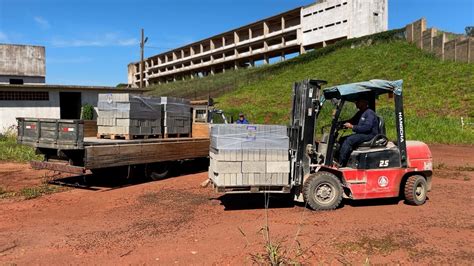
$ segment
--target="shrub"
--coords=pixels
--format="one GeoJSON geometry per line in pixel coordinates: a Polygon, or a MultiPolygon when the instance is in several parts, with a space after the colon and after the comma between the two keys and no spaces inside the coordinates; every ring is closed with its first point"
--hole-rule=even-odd
{"type": "Polygon", "coordinates": [[[88,103],[87,102],[84,106],[83,104],[81,118],[84,120],[93,120],[94,116],[94,106],[88,103]]]}

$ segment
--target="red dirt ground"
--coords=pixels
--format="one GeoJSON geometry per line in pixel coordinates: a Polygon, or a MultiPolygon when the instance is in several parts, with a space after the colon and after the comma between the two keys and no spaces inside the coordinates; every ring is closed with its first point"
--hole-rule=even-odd
{"type": "MultiPolygon", "coordinates": [[[[207,188],[202,188],[198,185],[206,178],[207,173],[201,172],[155,182],[132,184],[112,182],[109,178],[90,177],[94,189],[74,189],[30,200],[14,199],[0,199],[0,264],[238,264],[252,264],[252,256],[265,250],[260,230],[265,224],[264,198],[260,196],[224,197],[207,188]]],[[[425,205],[417,207],[405,205],[402,201],[393,200],[354,202],[346,201],[344,207],[332,212],[313,212],[300,205],[294,205],[277,198],[271,198],[268,214],[270,232],[273,243],[281,243],[291,256],[299,243],[305,251],[299,259],[307,263],[378,263],[462,264],[471,265],[474,260],[474,227],[473,196],[474,162],[473,147],[433,145],[432,149],[435,161],[433,188],[425,205]]],[[[41,183],[44,173],[30,170],[25,164],[0,163],[0,186],[12,190],[41,183]]]]}

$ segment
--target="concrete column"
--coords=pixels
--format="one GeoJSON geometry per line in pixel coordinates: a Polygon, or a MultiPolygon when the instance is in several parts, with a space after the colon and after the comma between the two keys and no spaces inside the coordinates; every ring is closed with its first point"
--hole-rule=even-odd
{"type": "Polygon", "coordinates": [[[173,75],[173,80],[175,83],[176,79],[176,75],[173,75]]]}
{"type": "Polygon", "coordinates": [[[249,39],[250,39],[254,38],[252,36],[252,30],[253,29],[249,28],[249,39]]]}
{"type": "Polygon", "coordinates": [[[284,17],[282,15],[281,20],[281,26],[282,32],[285,28],[285,22],[286,22],[284,17]]]}
{"type": "Polygon", "coordinates": [[[211,67],[211,72],[210,70],[211,75],[215,75],[215,71],[214,67],[211,67]]]}
{"type": "Polygon", "coordinates": [[[235,58],[239,58],[239,54],[237,49],[234,49],[234,52],[235,58]]]}
{"type": "Polygon", "coordinates": [[[306,51],[303,45],[300,45],[300,55],[307,53],[306,52],[306,51]]]}
{"type": "Polygon", "coordinates": [[[177,56],[175,52],[172,52],[172,55],[173,61],[177,60],[177,56]]]}
{"type": "Polygon", "coordinates": [[[286,45],[286,39],[283,37],[281,37],[281,43],[284,48],[286,45]]]}
{"type": "Polygon", "coordinates": [[[326,41],[323,41],[322,45],[323,43],[323,47],[326,47],[327,46],[326,41]]]}
{"type": "Polygon", "coordinates": [[[223,66],[223,72],[221,73],[225,73],[226,71],[225,66],[223,66]]]}
{"type": "Polygon", "coordinates": [[[237,32],[234,32],[234,44],[236,44],[240,42],[240,40],[239,36],[237,32]]]}
{"type": "Polygon", "coordinates": [[[211,38],[210,43],[210,50],[213,51],[215,49],[215,45],[213,40],[211,38]]]}
{"type": "Polygon", "coordinates": [[[200,53],[203,53],[203,49],[204,49],[202,44],[200,44],[200,53]]]}
{"type": "Polygon", "coordinates": [[[269,28],[267,22],[263,22],[263,33],[265,37],[269,32],[269,28]]]}
{"type": "Polygon", "coordinates": [[[214,61],[214,57],[212,54],[210,57],[210,62],[213,63],[214,61]]]}
{"type": "Polygon", "coordinates": [[[285,53],[283,52],[281,52],[280,61],[285,61],[285,53]]]}
{"type": "Polygon", "coordinates": [[[190,77],[192,79],[196,78],[194,77],[195,73],[191,72],[190,77]]]}
{"type": "Polygon", "coordinates": [[[265,52],[268,51],[268,45],[267,41],[264,41],[264,50],[265,52]]]}
{"type": "Polygon", "coordinates": [[[239,67],[238,63],[236,60],[234,63],[234,68],[236,71],[239,67]]]}
{"type": "Polygon", "coordinates": [[[251,67],[255,67],[255,63],[253,59],[250,59],[250,62],[249,62],[251,66],[251,67]]]}
{"type": "Polygon", "coordinates": [[[226,42],[225,37],[222,37],[222,41],[223,47],[226,46],[226,42]]]}
{"type": "Polygon", "coordinates": [[[269,64],[269,58],[267,54],[265,54],[264,57],[264,64],[266,64],[264,65],[269,64]]]}
{"type": "Polygon", "coordinates": [[[192,47],[190,47],[190,55],[193,56],[194,56],[195,52],[194,53],[194,48],[192,47]]]}
{"type": "Polygon", "coordinates": [[[158,65],[162,64],[162,61],[160,57],[158,57],[158,65]]]}
{"type": "Polygon", "coordinates": [[[181,50],[181,58],[184,58],[185,53],[184,50],[181,50]]]}

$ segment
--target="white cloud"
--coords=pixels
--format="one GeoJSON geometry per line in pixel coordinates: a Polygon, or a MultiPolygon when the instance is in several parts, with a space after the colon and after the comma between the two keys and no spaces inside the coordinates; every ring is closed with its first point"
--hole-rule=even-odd
{"type": "Polygon", "coordinates": [[[36,16],[35,15],[34,20],[38,25],[41,29],[45,30],[50,28],[51,26],[49,22],[47,20],[40,16],[36,16]]]}
{"type": "Polygon", "coordinates": [[[10,42],[9,38],[8,37],[4,32],[0,31],[0,43],[6,43],[10,42]]]}
{"type": "Polygon", "coordinates": [[[120,36],[116,33],[107,33],[102,36],[104,37],[99,37],[84,39],[75,39],[53,38],[50,44],[56,47],[99,47],[120,46],[129,46],[138,45],[139,43],[138,38],[124,38],[120,36]]]}

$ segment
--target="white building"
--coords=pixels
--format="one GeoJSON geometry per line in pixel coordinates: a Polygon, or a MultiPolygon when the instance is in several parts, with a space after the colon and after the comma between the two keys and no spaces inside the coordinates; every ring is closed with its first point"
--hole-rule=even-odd
{"type": "Polygon", "coordinates": [[[143,90],[124,88],[93,86],[50,85],[44,84],[46,75],[45,58],[45,48],[41,46],[20,45],[6,44],[0,44],[0,133],[16,125],[16,118],[21,117],[36,118],[79,119],[80,117],[82,106],[88,103],[97,108],[98,96],[99,93],[119,92],[132,92],[141,93],[143,90]]]}
{"type": "Polygon", "coordinates": [[[80,119],[81,107],[88,103],[95,107],[97,115],[98,93],[125,92],[142,93],[144,90],[110,87],[88,86],[54,85],[36,84],[22,85],[0,84],[0,133],[5,131],[9,128],[16,126],[16,117],[41,118],[70,119],[80,119]]]}
{"type": "MultiPolygon", "coordinates": [[[[256,61],[262,61],[264,65],[269,63],[271,58],[278,58],[283,61],[288,54],[303,53],[309,49],[317,49],[341,40],[359,37],[384,31],[388,29],[388,0],[324,0],[307,6],[299,7],[223,33],[150,57],[145,59],[144,80],[145,85],[160,83],[224,72],[228,69],[235,69],[243,67],[254,66],[256,61]]],[[[128,83],[138,87],[140,81],[140,65],[138,61],[128,65],[128,83]]]]}

